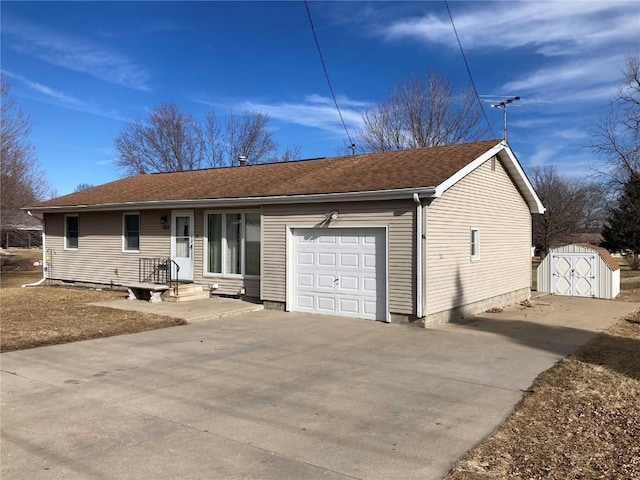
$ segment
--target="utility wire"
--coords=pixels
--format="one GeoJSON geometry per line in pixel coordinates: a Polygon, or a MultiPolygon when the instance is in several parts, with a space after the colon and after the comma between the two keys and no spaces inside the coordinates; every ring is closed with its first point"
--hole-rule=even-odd
{"type": "Polygon", "coordinates": [[[477,100],[482,112],[485,119],[491,131],[493,136],[495,137],[495,132],[487,116],[483,105],[481,101],[474,81],[472,75],[467,59],[465,54],[456,28],[454,22],[449,6],[448,2],[449,1],[445,0],[445,3],[451,23],[463,58],[470,80],[477,100]]]}
{"type": "Polygon", "coordinates": [[[307,0],[304,0],[304,2],[307,12],[311,28],[315,42],[318,51],[322,66],[328,85],[333,100],[348,139],[350,143],[350,147],[355,154],[355,144],[352,139],[347,128],[342,114],[340,109],[331,83],[323,56],[317,36],[309,7],[307,0]]]}

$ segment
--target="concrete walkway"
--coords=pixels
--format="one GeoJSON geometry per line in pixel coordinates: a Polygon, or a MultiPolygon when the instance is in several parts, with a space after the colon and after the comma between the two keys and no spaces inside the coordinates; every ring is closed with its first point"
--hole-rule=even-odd
{"type": "Polygon", "coordinates": [[[213,297],[208,299],[191,300],[182,302],[167,302],[151,303],[147,301],[120,299],[93,303],[93,305],[125,310],[143,312],[183,319],[191,323],[215,319],[262,310],[263,305],[230,298],[213,297]]]}
{"type": "Polygon", "coordinates": [[[543,296],[533,308],[519,307],[473,319],[469,323],[431,330],[352,319],[287,313],[265,310],[160,330],[1,354],[2,448],[0,454],[2,479],[301,479],[438,479],[447,472],[451,464],[500,425],[538,374],[640,304],[543,296]]]}

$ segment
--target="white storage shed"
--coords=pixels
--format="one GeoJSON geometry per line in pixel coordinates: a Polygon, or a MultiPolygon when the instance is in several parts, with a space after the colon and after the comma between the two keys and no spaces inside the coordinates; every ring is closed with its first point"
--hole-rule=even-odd
{"type": "Polygon", "coordinates": [[[537,281],[538,291],[557,295],[576,296],[611,299],[615,298],[620,293],[620,266],[606,249],[588,244],[570,244],[551,250],[537,268],[537,281]]]}

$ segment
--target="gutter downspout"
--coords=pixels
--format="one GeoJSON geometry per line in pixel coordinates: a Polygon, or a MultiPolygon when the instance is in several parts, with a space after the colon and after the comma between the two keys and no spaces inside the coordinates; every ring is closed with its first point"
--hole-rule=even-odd
{"type": "Polygon", "coordinates": [[[42,285],[47,279],[46,274],[46,254],[45,235],[44,220],[43,218],[35,217],[30,210],[27,210],[28,215],[38,219],[42,221],[43,225],[42,238],[42,273],[43,277],[39,280],[33,283],[25,284],[21,285],[22,288],[42,285]]]}
{"type": "Polygon", "coordinates": [[[416,316],[418,319],[423,318],[422,291],[423,282],[422,273],[422,263],[423,259],[422,244],[422,205],[418,193],[413,193],[413,199],[416,204],[416,278],[416,316]]]}

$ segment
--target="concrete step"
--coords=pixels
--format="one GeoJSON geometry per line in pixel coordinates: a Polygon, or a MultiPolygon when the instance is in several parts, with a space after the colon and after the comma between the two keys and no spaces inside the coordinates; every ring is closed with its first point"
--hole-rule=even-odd
{"type": "Polygon", "coordinates": [[[169,302],[181,302],[193,300],[207,299],[211,297],[208,288],[202,285],[190,284],[181,284],[178,289],[178,294],[176,294],[173,288],[172,288],[164,295],[163,300],[169,302]]]}

